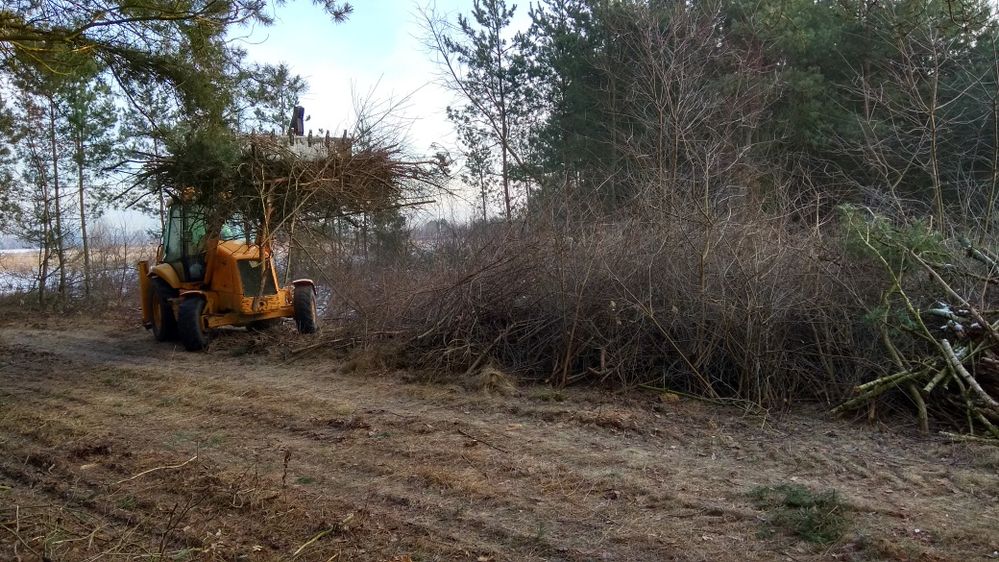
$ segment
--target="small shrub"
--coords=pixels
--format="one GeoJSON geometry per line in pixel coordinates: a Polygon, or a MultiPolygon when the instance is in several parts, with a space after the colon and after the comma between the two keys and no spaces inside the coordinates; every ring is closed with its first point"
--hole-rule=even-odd
{"type": "Polygon", "coordinates": [[[829,544],[839,540],[847,529],[846,506],[841,501],[837,492],[833,490],[815,492],[803,486],[782,484],[775,486],[763,486],[755,488],[750,494],[756,506],[770,513],[768,523],[771,527],[784,529],[807,542],[819,544],[829,544]]]}

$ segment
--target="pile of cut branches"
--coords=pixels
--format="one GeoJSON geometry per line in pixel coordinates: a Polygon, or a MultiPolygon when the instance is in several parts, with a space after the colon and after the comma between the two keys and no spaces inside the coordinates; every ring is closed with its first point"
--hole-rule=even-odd
{"type": "Polygon", "coordinates": [[[848,306],[853,294],[840,279],[854,279],[844,271],[854,263],[825,264],[811,258],[817,251],[811,235],[794,236],[783,222],[741,218],[709,231],[694,220],[684,218],[651,226],[644,221],[630,220],[565,230],[561,224],[535,222],[528,227],[483,224],[443,242],[420,262],[410,264],[387,282],[380,275],[365,283],[360,329],[404,331],[406,355],[434,373],[469,374],[488,364],[522,377],[561,386],[579,384],[624,387],[650,386],[753,407],[782,407],[800,400],[834,400],[859,381],[862,371],[854,357],[878,346],[860,320],[860,306],[848,306]]]}
{"type": "Polygon", "coordinates": [[[889,287],[883,292],[880,306],[871,312],[869,319],[877,324],[883,344],[897,370],[855,387],[856,395],[836,408],[838,412],[873,406],[875,400],[895,390],[904,391],[915,405],[921,428],[928,432],[931,417],[973,435],[979,432],[991,438],[999,438],[999,317],[991,289],[999,280],[999,255],[964,238],[951,241],[921,223],[899,228],[882,217],[866,216],[859,209],[847,209],[846,216],[853,241],[861,251],[881,264],[888,275],[889,287]]]}
{"type": "Polygon", "coordinates": [[[192,132],[170,147],[168,156],[151,158],[139,179],[151,180],[172,195],[202,205],[210,228],[235,218],[249,222],[266,235],[296,221],[321,222],[336,218],[426,203],[432,188],[440,188],[447,177],[446,156],[440,155],[425,159],[409,157],[400,144],[377,145],[362,139],[334,138],[293,138],[271,135],[235,135],[228,131],[207,128],[192,132]]]}

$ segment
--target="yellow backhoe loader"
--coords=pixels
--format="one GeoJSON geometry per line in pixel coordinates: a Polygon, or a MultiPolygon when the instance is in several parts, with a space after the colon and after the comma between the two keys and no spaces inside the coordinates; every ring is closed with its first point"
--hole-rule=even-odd
{"type": "Polygon", "coordinates": [[[163,240],[153,265],[145,260],[138,263],[142,305],[143,324],[152,330],[157,341],[180,340],[188,351],[202,350],[208,345],[212,330],[224,326],[245,326],[249,329],[265,329],[280,323],[282,318],[294,318],[299,333],[312,333],[317,330],[316,287],[311,279],[299,279],[284,287],[279,287],[270,244],[238,224],[227,224],[211,233],[203,211],[197,204],[175,200],[170,207],[163,240]]]}

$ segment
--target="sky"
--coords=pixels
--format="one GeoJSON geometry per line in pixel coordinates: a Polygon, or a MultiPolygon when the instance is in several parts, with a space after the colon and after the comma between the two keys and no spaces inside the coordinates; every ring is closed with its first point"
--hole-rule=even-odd
{"type": "MultiPolygon", "coordinates": [[[[392,113],[405,128],[408,148],[418,154],[434,154],[441,146],[458,159],[456,134],[446,115],[446,108],[461,102],[441,84],[441,71],[434,56],[424,45],[424,20],[420,9],[429,9],[455,22],[458,13],[471,14],[472,0],[350,0],[354,9],[346,21],[338,24],[310,0],[288,0],[283,6],[268,5],[275,22],[271,25],[239,28],[229,32],[233,44],[246,50],[249,61],[260,63],[286,63],[292,71],[306,79],[310,89],[300,100],[309,118],[305,126],[317,133],[320,128],[336,134],[352,127],[356,99],[370,98],[379,103],[400,103],[392,113]]],[[[454,180],[448,188],[457,196],[438,196],[436,203],[410,212],[410,222],[415,223],[442,218],[455,222],[463,222],[479,213],[478,193],[454,180]]],[[[110,211],[103,219],[113,225],[125,224],[131,229],[158,229],[158,219],[132,211],[110,211]]],[[[518,6],[511,28],[525,28],[529,21],[526,0],[518,6]]]]}
{"type": "MultiPolygon", "coordinates": [[[[278,7],[270,6],[276,22],[271,26],[246,29],[232,34],[234,41],[246,50],[251,60],[263,63],[287,63],[293,71],[307,80],[310,91],[300,100],[310,118],[306,128],[341,130],[351,123],[355,93],[363,97],[373,91],[375,99],[398,100],[409,97],[409,102],[401,113],[411,120],[410,138],[416,150],[428,150],[431,143],[453,144],[454,134],[446,118],[445,109],[454,98],[437,83],[438,70],[422,41],[422,19],[419,5],[413,0],[353,0],[354,11],[344,23],[333,23],[321,8],[308,0],[295,0],[278,7]]],[[[470,10],[472,0],[437,0],[435,9],[449,13],[470,10]]]]}
{"type": "MultiPolygon", "coordinates": [[[[352,0],[354,10],[344,23],[334,23],[324,11],[309,0],[290,0],[283,6],[271,7],[275,20],[274,25],[243,30],[232,35],[236,44],[244,48],[252,61],[262,63],[285,63],[309,83],[309,91],[299,100],[309,118],[305,129],[327,129],[336,134],[350,128],[356,100],[369,98],[379,104],[399,104],[392,114],[405,127],[408,147],[419,154],[433,154],[439,145],[456,155],[456,134],[446,116],[446,107],[459,101],[440,84],[440,69],[424,44],[422,5],[451,16],[471,12],[472,0],[437,0],[432,4],[421,4],[414,0],[352,0]]],[[[458,186],[459,198],[441,197],[437,205],[424,209],[421,218],[467,219],[473,211],[474,195],[458,186]]]]}

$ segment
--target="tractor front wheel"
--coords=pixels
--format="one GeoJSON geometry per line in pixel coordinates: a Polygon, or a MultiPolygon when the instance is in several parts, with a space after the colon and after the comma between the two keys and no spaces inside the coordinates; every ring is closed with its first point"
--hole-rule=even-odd
{"type": "Polygon", "coordinates": [[[299,285],[294,288],[293,304],[294,304],[294,317],[298,331],[302,334],[311,334],[317,331],[318,323],[315,292],[312,286],[304,285],[299,285]]]}
{"type": "Polygon", "coordinates": [[[209,336],[203,327],[202,318],[205,306],[205,299],[190,296],[182,301],[179,308],[178,326],[181,340],[185,348],[189,351],[199,351],[204,349],[208,344],[210,340],[209,336]]]}
{"type": "Polygon", "coordinates": [[[150,280],[150,285],[152,293],[151,303],[152,329],[154,337],[157,341],[163,342],[177,339],[178,331],[176,319],[169,299],[176,297],[176,290],[171,287],[164,281],[155,277],[150,280]]]}

